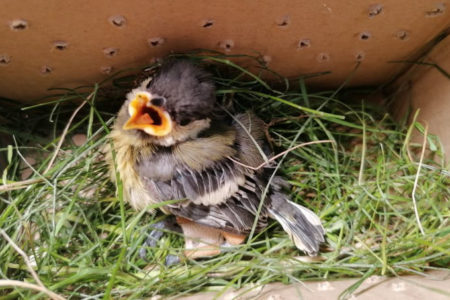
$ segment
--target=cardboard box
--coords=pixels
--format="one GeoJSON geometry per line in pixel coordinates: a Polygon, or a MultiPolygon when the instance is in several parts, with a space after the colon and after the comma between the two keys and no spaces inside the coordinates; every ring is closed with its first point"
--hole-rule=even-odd
{"type": "Polygon", "coordinates": [[[5,0],[0,3],[0,97],[15,99],[27,103],[33,103],[50,93],[49,89],[90,85],[104,79],[114,72],[126,68],[142,66],[174,51],[179,52],[200,48],[217,50],[229,54],[244,54],[259,55],[271,69],[287,77],[293,77],[303,74],[330,71],[329,74],[311,79],[308,84],[328,88],[337,87],[346,80],[359,64],[349,84],[353,86],[380,86],[394,81],[389,88],[397,97],[390,110],[399,118],[410,108],[421,109],[420,121],[428,124],[430,132],[439,135],[449,158],[450,156],[450,36],[437,43],[436,38],[450,27],[449,9],[450,0],[369,0],[352,1],[348,0],[282,0],[276,1],[208,0],[186,1],[163,0],[139,1],[99,0],[95,1],[29,0],[5,0]],[[428,65],[406,63],[420,60],[428,65]],[[432,64],[439,64],[440,70],[432,64]]]}
{"type": "MultiPolygon", "coordinates": [[[[434,46],[434,38],[450,27],[449,0],[433,1],[386,0],[370,1],[331,0],[327,1],[237,1],[168,1],[164,0],[146,1],[111,1],[103,0],[95,1],[81,0],[74,2],[51,0],[43,2],[34,0],[10,1],[1,2],[0,17],[0,96],[32,104],[50,93],[48,89],[89,85],[107,78],[111,73],[125,68],[142,66],[173,51],[187,51],[198,48],[218,50],[230,54],[243,54],[260,55],[270,68],[287,77],[293,77],[301,74],[330,71],[331,73],[311,79],[309,84],[329,88],[338,86],[352,74],[356,64],[361,63],[349,84],[355,86],[375,86],[385,84],[410,69],[393,85],[401,90],[392,111],[398,116],[409,106],[422,109],[421,120],[429,123],[430,132],[440,136],[447,152],[450,153],[450,122],[447,116],[449,112],[450,82],[445,74],[430,66],[416,65],[398,61],[416,61],[428,49],[434,46]]],[[[450,68],[450,43],[447,37],[427,56],[426,61],[439,64],[448,75],[450,68]]]]}
{"type": "Polygon", "coordinates": [[[330,0],[326,1],[241,1],[237,0],[221,1],[176,1],[156,0],[152,1],[82,0],[73,2],[53,0],[42,1],[30,0],[15,1],[10,0],[1,2],[0,17],[0,96],[32,102],[47,94],[49,88],[72,87],[97,82],[107,77],[109,73],[128,67],[140,66],[173,51],[185,51],[199,48],[219,50],[229,54],[258,54],[268,63],[269,67],[288,77],[331,70],[331,74],[315,78],[312,83],[319,86],[335,87],[342,83],[353,70],[357,62],[361,62],[361,66],[353,77],[351,85],[379,85],[387,82],[410,65],[390,62],[416,59],[430,41],[450,25],[448,10],[450,0],[432,1],[387,0],[371,1],[330,0]]]}

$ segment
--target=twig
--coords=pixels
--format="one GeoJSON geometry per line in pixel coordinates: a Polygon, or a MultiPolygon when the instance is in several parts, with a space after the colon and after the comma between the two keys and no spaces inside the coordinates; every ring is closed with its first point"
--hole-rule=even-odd
{"type": "Polygon", "coordinates": [[[0,229],[0,233],[7,241],[16,251],[16,252],[20,254],[24,260],[28,270],[38,285],[27,283],[21,281],[9,280],[0,280],[0,285],[1,287],[3,282],[4,286],[8,286],[10,285],[24,287],[40,291],[45,293],[54,299],[65,299],[58,295],[47,289],[40,279],[36,272],[34,270],[32,266],[29,258],[24,251],[17,246],[17,245],[8,235],[3,229],[0,229]]]}
{"type": "Polygon", "coordinates": [[[42,292],[49,296],[50,298],[58,300],[63,300],[67,299],[51,291],[44,287],[37,285],[29,283],[16,280],[0,280],[0,287],[10,287],[8,286],[15,287],[20,287],[37,291],[42,292]]]}
{"type": "Polygon", "coordinates": [[[428,125],[428,124],[425,125],[424,134],[424,139],[422,144],[422,148],[420,158],[416,175],[412,192],[412,197],[414,209],[416,220],[418,224],[419,229],[423,236],[425,233],[422,225],[420,219],[419,212],[418,212],[416,196],[415,196],[421,169],[423,162],[425,152],[427,143],[428,125]]]}
{"type": "Polygon", "coordinates": [[[19,181],[3,185],[0,186],[0,192],[3,192],[13,190],[25,188],[23,187],[32,184],[37,183],[43,180],[42,178],[32,178],[34,179],[29,179],[21,181],[19,181]]]}
{"type": "Polygon", "coordinates": [[[16,251],[17,252],[22,256],[26,264],[28,269],[32,276],[38,284],[39,286],[44,287],[45,287],[39,278],[37,274],[34,270],[30,262],[29,258],[14,242],[7,234],[3,229],[0,229],[0,233],[16,251]]]}
{"type": "Polygon", "coordinates": [[[328,143],[334,143],[334,141],[332,140],[321,140],[317,141],[314,141],[303,143],[288,149],[272,157],[265,162],[256,167],[244,164],[231,157],[227,157],[229,159],[235,163],[242,166],[256,171],[263,167],[272,161],[287,153],[292,151],[298,148],[313,144],[328,143]]]}

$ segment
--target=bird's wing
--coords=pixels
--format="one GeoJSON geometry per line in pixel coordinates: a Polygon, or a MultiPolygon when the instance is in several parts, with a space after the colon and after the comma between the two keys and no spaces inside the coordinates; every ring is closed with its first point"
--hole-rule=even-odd
{"type": "MultiPolygon", "coordinates": [[[[237,165],[231,160],[226,158],[205,169],[198,171],[188,168],[175,167],[175,171],[170,179],[162,180],[140,174],[141,178],[152,198],[160,202],[175,199],[187,199],[175,204],[167,205],[165,208],[175,215],[183,217],[201,224],[240,234],[248,233],[251,229],[257,212],[264,186],[257,179],[254,172],[245,171],[242,166],[237,165]]],[[[266,224],[267,211],[264,207],[261,213],[258,228],[263,228],[266,224]]],[[[171,165],[166,158],[160,161],[166,161],[163,165],[171,165]]],[[[161,171],[165,166],[159,165],[161,171]]]]}
{"type": "MultiPolygon", "coordinates": [[[[240,234],[248,233],[253,225],[265,186],[258,173],[235,162],[238,160],[245,164],[255,165],[262,162],[260,145],[256,146],[255,142],[261,145],[261,137],[264,133],[260,133],[259,119],[249,114],[237,116],[233,127],[221,131],[217,128],[214,134],[183,143],[173,149],[157,151],[151,158],[142,160],[138,167],[140,176],[152,198],[158,201],[163,201],[175,199],[187,199],[184,202],[166,206],[170,212],[201,224],[240,234]],[[252,133],[252,137],[247,136],[252,133]]],[[[263,205],[257,225],[258,229],[265,227],[268,213],[263,205]]]]}
{"type": "MultiPolygon", "coordinates": [[[[262,191],[259,187],[254,185],[249,177],[244,184],[239,186],[238,191],[219,204],[215,205],[210,205],[196,204],[193,202],[188,202],[184,204],[172,205],[168,206],[170,212],[175,215],[180,216],[200,224],[220,229],[229,232],[246,235],[251,231],[255,218],[258,213],[258,208],[260,204],[262,191]]],[[[257,231],[267,226],[267,222],[268,212],[265,206],[262,206],[256,226],[257,231]]]]}

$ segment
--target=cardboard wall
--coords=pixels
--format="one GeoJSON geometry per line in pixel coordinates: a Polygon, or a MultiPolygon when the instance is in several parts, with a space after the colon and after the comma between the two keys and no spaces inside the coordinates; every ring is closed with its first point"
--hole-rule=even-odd
{"type": "MultiPolygon", "coordinates": [[[[429,54],[421,60],[424,64],[414,64],[410,70],[396,81],[393,86],[395,91],[395,101],[390,109],[398,119],[409,113],[413,115],[416,110],[420,109],[418,120],[423,124],[428,124],[430,133],[438,135],[443,145],[448,161],[450,161],[450,36],[447,36],[444,40],[437,44],[429,54]],[[442,69],[440,71],[437,66],[442,69]]],[[[422,143],[422,137],[418,136],[415,141],[422,143]]]]}
{"type": "Polygon", "coordinates": [[[127,67],[141,65],[174,51],[185,51],[197,48],[208,48],[231,54],[257,54],[264,58],[271,68],[287,76],[326,71],[332,71],[329,75],[316,78],[314,83],[329,86],[336,86],[343,82],[351,72],[358,61],[362,63],[351,84],[358,85],[376,85],[387,81],[404,68],[404,64],[388,63],[392,61],[415,58],[424,45],[450,24],[449,12],[450,0],[423,0],[419,1],[403,0],[305,0],[301,1],[287,0],[274,1],[210,0],[185,1],[165,0],[140,1],[104,0],[89,1],[45,0],[3,0],[0,4],[0,96],[31,102],[48,93],[49,88],[78,86],[99,81],[112,72],[127,67]]]}

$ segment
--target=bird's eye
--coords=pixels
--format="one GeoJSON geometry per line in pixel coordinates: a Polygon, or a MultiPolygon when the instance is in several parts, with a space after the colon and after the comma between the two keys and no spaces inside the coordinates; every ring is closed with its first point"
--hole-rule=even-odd
{"type": "Polygon", "coordinates": [[[165,98],[159,97],[155,98],[152,98],[150,102],[151,102],[151,104],[155,106],[159,106],[159,107],[164,105],[165,101],[165,98]]]}
{"type": "Polygon", "coordinates": [[[184,119],[183,119],[178,123],[182,126],[185,126],[189,124],[190,122],[190,120],[186,118],[184,119]]]}

